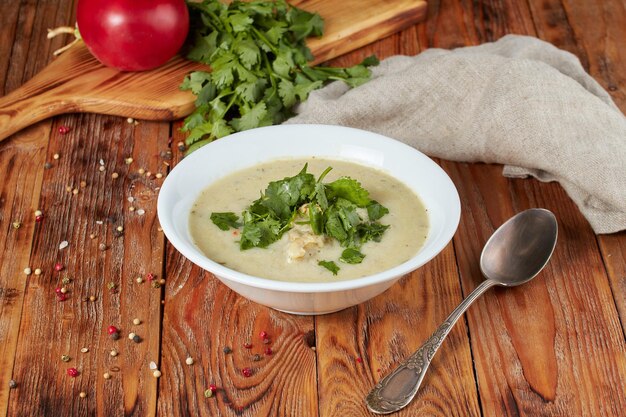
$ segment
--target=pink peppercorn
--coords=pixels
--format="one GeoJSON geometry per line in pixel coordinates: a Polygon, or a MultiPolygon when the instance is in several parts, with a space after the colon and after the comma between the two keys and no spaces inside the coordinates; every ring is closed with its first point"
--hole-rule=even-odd
{"type": "Polygon", "coordinates": [[[112,326],[108,326],[107,331],[109,335],[111,335],[115,333],[118,333],[119,331],[115,326],[111,325],[112,326]]]}
{"type": "Polygon", "coordinates": [[[35,221],[38,223],[42,222],[44,217],[43,218],[43,214],[39,215],[38,214],[35,218],[35,221]]]}
{"type": "Polygon", "coordinates": [[[146,277],[146,278],[149,282],[153,281],[156,277],[153,273],[148,273],[146,277]]]}
{"type": "Polygon", "coordinates": [[[273,354],[273,350],[269,347],[267,347],[264,352],[265,352],[266,355],[271,355],[273,354]]]}
{"type": "Polygon", "coordinates": [[[361,357],[357,357],[356,360],[358,363],[362,363],[363,361],[361,357]]]}
{"type": "Polygon", "coordinates": [[[62,294],[61,287],[57,287],[56,289],[55,287],[55,293],[58,295],[62,294]]]}
{"type": "Polygon", "coordinates": [[[217,390],[217,386],[214,384],[210,384],[209,386],[209,390],[214,394],[215,394],[217,390]]]}
{"type": "Polygon", "coordinates": [[[67,300],[67,295],[63,293],[59,293],[58,295],[57,293],[57,297],[58,301],[62,302],[67,300]]]}
{"type": "Polygon", "coordinates": [[[79,375],[79,371],[75,368],[68,368],[67,370],[67,374],[71,377],[77,377],[79,375]]]}
{"type": "Polygon", "coordinates": [[[252,375],[252,371],[251,369],[246,367],[247,368],[243,368],[241,372],[246,377],[250,377],[252,375]]]}
{"type": "Polygon", "coordinates": [[[58,129],[59,134],[61,134],[63,135],[68,133],[71,129],[67,126],[59,126],[58,129]]]}
{"type": "Polygon", "coordinates": [[[247,342],[243,344],[244,348],[249,349],[250,349],[254,346],[251,343],[247,342]]]}
{"type": "Polygon", "coordinates": [[[61,263],[56,263],[54,268],[56,272],[63,270],[64,267],[63,266],[61,263]]]}
{"type": "Polygon", "coordinates": [[[268,335],[266,331],[261,331],[259,335],[259,336],[261,340],[269,338],[268,337],[268,335]]]}

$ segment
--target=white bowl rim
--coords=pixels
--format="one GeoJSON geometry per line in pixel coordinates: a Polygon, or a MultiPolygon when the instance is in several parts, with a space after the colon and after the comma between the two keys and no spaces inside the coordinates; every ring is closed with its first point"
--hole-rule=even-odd
{"type": "Polygon", "coordinates": [[[221,280],[223,279],[251,287],[281,292],[310,293],[325,293],[357,289],[397,279],[415,270],[428,262],[440,253],[449,243],[456,232],[460,219],[460,199],[455,186],[445,171],[429,157],[416,149],[402,142],[374,132],[345,126],[320,124],[288,124],[262,127],[239,132],[220,138],[219,142],[258,133],[261,130],[283,129],[286,125],[293,128],[328,128],[352,130],[370,136],[394,146],[405,147],[407,152],[413,153],[433,165],[432,168],[437,171],[452,185],[454,205],[453,209],[454,217],[450,218],[450,222],[445,234],[441,237],[439,245],[432,247],[429,256],[424,257],[421,249],[411,258],[405,262],[394,267],[365,277],[341,280],[333,282],[291,282],[259,277],[251,275],[228,268],[204,256],[198,256],[195,252],[187,250],[188,244],[179,237],[168,216],[162,215],[165,211],[165,197],[168,192],[168,184],[172,184],[177,172],[181,172],[186,164],[191,164],[194,159],[203,157],[203,153],[210,152],[211,146],[217,142],[210,143],[197,150],[178,162],[166,178],[161,187],[157,203],[157,212],[161,228],[169,241],[184,257],[221,280]]]}

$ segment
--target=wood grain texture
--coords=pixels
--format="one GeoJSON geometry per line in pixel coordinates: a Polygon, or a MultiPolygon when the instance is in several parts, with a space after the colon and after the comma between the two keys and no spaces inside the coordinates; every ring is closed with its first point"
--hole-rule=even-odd
{"type": "MultiPolygon", "coordinates": [[[[211,275],[194,266],[168,243],[167,247],[166,272],[168,278],[163,319],[162,366],[158,412],[159,416],[296,416],[317,416],[316,353],[305,343],[304,335],[313,329],[313,318],[282,313],[248,301],[230,290],[211,275]],[[214,383],[219,389],[214,397],[207,399],[203,393],[214,383]],[[264,330],[269,336],[270,344],[264,344],[259,335],[264,330]],[[252,375],[246,378],[242,373],[243,368],[251,368],[252,375]],[[194,364],[190,366],[185,363],[187,357],[193,358],[194,364]],[[227,346],[233,350],[228,355],[222,350],[227,346]],[[250,349],[243,347],[248,342],[253,345],[250,349]],[[271,348],[271,354],[265,354],[265,348],[271,348]],[[259,361],[253,360],[258,353],[259,361]]],[[[174,129],[174,144],[184,139],[178,130],[179,124],[174,129]]],[[[174,147],[176,159],[182,154],[174,147]]]]}
{"type": "MultiPolygon", "coordinates": [[[[179,122],[129,124],[122,118],[92,115],[67,115],[33,125],[0,145],[0,371],[0,416],[124,416],[310,416],[367,415],[362,398],[377,379],[422,342],[458,302],[482,279],[477,265],[481,247],[493,230],[512,214],[527,207],[545,206],[555,212],[561,229],[558,248],[547,269],[529,285],[508,291],[493,289],[472,307],[442,346],[415,401],[400,415],[483,416],[623,416],[626,408],[626,233],[595,237],[583,217],[559,185],[502,178],[500,166],[443,162],[462,195],[462,224],[453,243],[425,267],[399,281],[384,294],[358,307],[316,318],[285,315],[246,301],[186,260],[164,241],[153,213],[159,181],[138,174],[138,168],[166,173],[166,163],[178,161],[179,122]],[[135,277],[150,272],[166,279],[165,290],[134,282],[135,277]],[[62,276],[72,277],[68,301],[58,303],[53,291],[62,276]],[[264,356],[257,334],[264,329],[271,335],[272,356],[264,356]],[[122,328],[122,338],[115,343],[104,332],[109,323],[122,328]],[[26,265],[45,270],[40,277],[22,275],[26,265]],[[152,375],[148,363],[155,360],[164,375],[157,380],[152,375]],[[205,399],[204,392],[212,382],[219,387],[216,397],[205,399]],[[31,215],[38,208],[43,208],[46,220],[37,225],[31,215]],[[145,339],[136,346],[125,337],[132,330],[145,339]],[[78,367],[82,374],[74,380],[64,373],[68,366],[78,367]],[[55,129],[62,124],[72,127],[69,135],[59,135],[55,129]],[[107,283],[118,282],[119,294],[108,293],[107,283]],[[57,260],[66,264],[62,273],[51,272],[57,260]],[[96,302],[79,302],[79,296],[96,295],[96,302]],[[104,253],[97,248],[101,238],[111,245],[104,253]],[[129,210],[131,204],[146,211],[142,217],[129,210]],[[78,185],[78,195],[66,192],[66,185],[78,185]],[[121,221],[124,234],[115,238],[114,229],[121,221]],[[241,368],[250,366],[253,376],[242,377],[241,368]],[[57,250],[61,239],[71,242],[67,249],[57,250]],[[119,347],[121,355],[111,358],[109,348],[119,347]],[[22,227],[14,231],[11,222],[22,219],[22,227]],[[241,345],[249,338],[254,345],[249,351],[241,345]],[[68,364],[60,360],[64,352],[73,357],[68,364]],[[7,389],[11,377],[17,381],[16,389],[7,389]],[[105,161],[105,173],[98,171],[100,158],[105,161]],[[226,344],[234,350],[228,356],[222,352],[226,344]],[[102,378],[106,370],[114,376],[108,382],[102,378]],[[130,155],[135,160],[128,167],[123,160],[130,155]],[[263,358],[257,363],[250,357],[257,352],[263,358]],[[140,326],[130,324],[135,317],[143,320],[140,326]],[[167,150],[173,151],[174,161],[167,161],[167,150]],[[188,355],[195,364],[185,365],[188,355]],[[85,345],[90,353],[78,352],[85,345]],[[81,390],[89,395],[78,399],[81,390]]],[[[412,55],[427,47],[454,47],[481,43],[511,32],[538,36],[576,54],[586,69],[609,91],[620,108],[626,111],[624,53],[620,46],[624,28],[623,1],[580,3],[572,0],[482,1],[430,0],[427,21],[332,60],[333,65],[352,65],[374,52],[381,58],[400,53],[412,55]]],[[[0,22],[0,90],[11,92],[43,69],[64,39],[45,40],[46,28],[72,23],[73,1],[28,0],[3,4],[0,22]]]]}
{"type": "Polygon", "coordinates": [[[552,260],[537,279],[519,288],[488,292],[467,314],[472,343],[472,351],[478,372],[482,409],[485,415],[535,416],[586,415],[604,415],[619,416],[625,405],[623,396],[619,398],[626,388],[626,349],[606,276],[590,227],[581,227],[581,214],[572,202],[564,198],[564,191],[557,185],[501,178],[499,166],[481,166],[445,163],[445,168],[459,187],[468,215],[463,217],[454,242],[461,255],[457,259],[466,295],[482,279],[477,264],[469,261],[478,258],[483,244],[491,233],[512,214],[531,207],[544,207],[553,211],[559,221],[559,240],[552,260]]]}
{"type": "MultiPolygon", "coordinates": [[[[61,55],[44,70],[7,96],[0,99],[0,141],[26,126],[59,114],[77,112],[89,112],[153,120],[173,120],[188,115],[194,108],[195,96],[189,91],[181,91],[178,87],[187,73],[197,70],[208,70],[207,66],[176,56],[162,66],[154,70],[139,72],[121,72],[103,66],[91,56],[84,44],[80,42],[61,55]]],[[[425,1],[403,0],[373,0],[364,3],[358,0],[339,2],[331,0],[310,0],[299,4],[305,9],[318,11],[326,20],[327,28],[323,37],[310,40],[309,44],[317,63],[333,58],[396,32],[423,19],[426,5],[425,1]]]]}
{"type": "MultiPolygon", "coordinates": [[[[577,55],[585,68],[609,93],[622,112],[626,112],[626,75],[623,70],[626,59],[626,53],[621,46],[620,40],[626,39],[626,28],[616,22],[626,18],[626,5],[620,2],[593,5],[587,10],[575,2],[548,4],[531,1],[530,4],[538,36],[577,55]],[[588,31],[589,24],[594,26],[594,31],[588,31]]],[[[626,288],[626,232],[612,235],[598,236],[598,241],[614,295],[623,293],[626,288]]],[[[615,301],[621,320],[622,328],[626,334],[626,297],[615,297],[615,301]]]]}
{"type": "MultiPolygon", "coordinates": [[[[457,270],[454,261],[454,251],[451,243],[441,254],[425,266],[401,280],[381,295],[363,304],[335,314],[316,317],[320,416],[366,416],[371,415],[367,410],[364,399],[376,382],[396,367],[398,363],[416,350],[443,321],[461,300],[457,270]]],[[[472,368],[468,337],[463,319],[451,332],[434,359],[421,389],[412,403],[396,415],[401,416],[427,415],[432,416],[479,416],[480,412],[472,368]]]]}
{"type": "Polygon", "coordinates": [[[21,386],[9,400],[9,413],[19,415],[144,415],[155,414],[157,385],[148,368],[149,360],[158,360],[160,341],[160,313],[161,290],[151,288],[150,284],[137,284],[133,279],[153,271],[160,276],[164,240],[156,225],[156,189],[161,181],[134,172],[138,165],[155,173],[159,167],[159,142],[167,144],[168,125],[143,123],[136,127],[90,116],[82,116],[73,124],[69,120],[61,121],[73,128],[69,135],[52,137],[47,157],[53,166],[45,172],[39,208],[44,214],[44,221],[36,225],[30,265],[43,271],[41,276],[30,275],[27,286],[13,377],[21,386]],[[110,324],[121,329],[121,340],[112,341],[105,331],[110,324]],[[68,299],[62,303],[56,299],[55,288],[62,286],[68,289],[68,299]],[[145,210],[145,215],[128,211],[130,195],[134,197],[137,208],[145,210]],[[136,345],[125,336],[133,330],[143,341],[136,345]],[[81,374],[73,379],[65,373],[68,367],[76,367],[81,374]],[[65,269],[56,273],[54,266],[58,261],[65,269]],[[136,160],[130,165],[125,165],[125,158],[131,156],[136,160]],[[102,375],[109,371],[114,377],[107,382],[102,375]],[[133,318],[141,318],[141,326],[132,325],[133,318]],[[67,249],[58,248],[61,241],[69,242],[67,249]],[[65,353],[72,358],[66,363],[60,360],[65,353]],[[87,392],[87,399],[77,398],[80,391],[87,392]],[[115,348],[120,354],[114,358],[108,353],[115,348]],[[64,286],[60,281],[65,277],[72,279],[64,286]],[[124,228],[123,234],[116,233],[118,225],[124,228]],[[119,172],[119,178],[112,179],[112,172],[119,172]],[[80,353],[82,347],[88,347],[89,353],[80,353]],[[88,296],[94,296],[96,301],[85,301],[88,296]],[[142,146],[134,151],[135,140],[142,146]],[[60,154],[60,159],[54,159],[52,154],[60,154]],[[114,292],[110,290],[109,284],[115,284],[114,292]],[[104,172],[98,169],[104,161],[104,172]]]}

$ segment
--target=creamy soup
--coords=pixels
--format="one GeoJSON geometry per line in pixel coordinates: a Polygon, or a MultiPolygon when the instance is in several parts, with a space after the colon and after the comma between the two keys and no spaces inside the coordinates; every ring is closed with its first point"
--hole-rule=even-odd
{"type": "Polygon", "coordinates": [[[232,269],[255,276],[284,281],[311,282],[330,282],[357,278],[386,270],[410,259],[418,252],[427,237],[429,225],[427,213],[421,200],[405,185],[382,171],[361,165],[344,161],[309,158],[301,159],[277,160],[237,172],[218,180],[203,191],[193,206],[190,216],[189,228],[195,243],[210,259],[232,269]],[[389,212],[378,221],[385,225],[389,225],[380,242],[371,241],[364,243],[360,250],[365,256],[360,264],[349,264],[338,261],[344,248],[334,239],[317,236],[317,244],[306,244],[302,253],[294,255],[294,246],[302,237],[302,227],[297,227],[266,248],[256,248],[241,250],[238,243],[241,234],[235,229],[222,231],[210,219],[212,212],[232,212],[239,215],[265,190],[269,182],[296,175],[308,162],[308,171],[317,177],[329,166],[333,168],[324,179],[324,183],[331,182],[340,177],[347,176],[358,180],[370,194],[370,198],[388,208],[389,212]],[[319,265],[318,261],[334,261],[340,269],[336,275],[319,265]]]}

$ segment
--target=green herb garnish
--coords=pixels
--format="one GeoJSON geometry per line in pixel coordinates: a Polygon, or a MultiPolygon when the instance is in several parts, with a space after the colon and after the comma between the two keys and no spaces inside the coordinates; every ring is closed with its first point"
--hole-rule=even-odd
{"type": "MultiPolygon", "coordinates": [[[[389,226],[377,221],[390,211],[379,203],[370,199],[368,191],[363,188],[359,182],[349,177],[342,177],[330,183],[324,183],[323,179],[332,168],[327,168],[316,180],[313,174],[307,172],[307,163],[297,175],[270,182],[260,198],[254,201],[242,214],[243,225],[239,243],[241,251],[256,247],[264,248],[276,241],[295,224],[308,224],[314,234],[327,236],[335,239],[345,248],[339,260],[345,263],[354,264],[360,263],[365,256],[360,251],[361,246],[368,241],[379,242],[389,226]],[[362,212],[367,212],[367,221],[360,216],[362,212]]],[[[233,213],[211,213],[211,219],[216,226],[227,231],[230,227],[237,228],[241,226],[238,216],[233,213]]],[[[335,274],[340,269],[330,261],[320,261],[319,264],[335,274]]]]}
{"type": "Polygon", "coordinates": [[[231,212],[213,212],[210,217],[213,223],[219,227],[220,229],[225,231],[232,227],[235,228],[239,227],[238,216],[231,212]]]}
{"type": "Polygon", "coordinates": [[[186,141],[190,151],[211,141],[234,132],[280,123],[292,115],[292,108],[296,103],[306,100],[310,92],[333,80],[342,80],[352,87],[360,85],[369,80],[371,73],[367,66],[378,65],[378,60],[373,56],[365,59],[361,64],[348,68],[312,67],[307,63],[314,58],[305,43],[306,36],[322,36],[323,20],[317,13],[311,13],[289,5],[285,0],[244,2],[236,0],[227,5],[218,0],[205,0],[199,3],[188,2],[192,22],[190,32],[191,45],[186,58],[211,65],[211,72],[199,71],[193,72],[184,79],[180,89],[189,90],[197,96],[195,111],[185,119],[182,130],[190,132],[186,141]]]}
{"type": "Polygon", "coordinates": [[[342,253],[341,258],[340,256],[340,261],[351,264],[356,264],[361,263],[365,256],[358,249],[352,248],[346,248],[342,253]]]}
{"type": "Polygon", "coordinates": [[[327,269],[335,275],[337,275],[337,274],[340,269],[333,261],[327,261],[323,260],[318,262],[318,266],[319,265],[327,269]]]}

